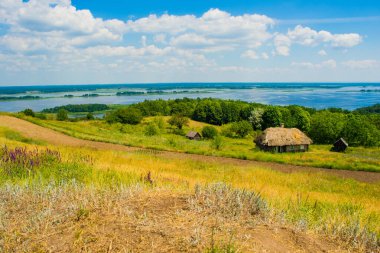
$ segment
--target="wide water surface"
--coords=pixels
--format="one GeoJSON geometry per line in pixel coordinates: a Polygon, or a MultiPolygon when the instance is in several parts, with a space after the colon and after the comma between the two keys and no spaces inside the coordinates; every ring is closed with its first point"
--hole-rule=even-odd
{"type": "Polygon", "coordinates": [[[28,108],[38,111],[44,109],[62,105],[71,104],[101,103],[104,104],[131,104],[149,99],[149,100],[162,99],[173,99],[186,97],[193,98],[203,98],[207,97],[240,100],[244,101],[278,105],[286,105],[295,104],[320,109],[330,107],[337,107],[352,110],[361,107],[372,105],[380,102],[380,84],[371,83],[262,83],[172,83],[168,84],[128,84],[124,85],[118,84],[101,85],[35,86],[0,87],[0,97],[5,97],[9,96],[16,97],[29,95],[40,96],[42,99],[30,100],[14,100],[0,101],[0,111],[16,112],[28,108]],[[151,91],[161,91],[161,94],[152,94],[121,96],[117,96],[116,92],[137,91],[144,92],[151,91]],[[96,94],[99,96],[93,97],[81,97],[85,94],[96,94]],[[73,98],[63,97],[66,95],[73,95],[73,98]]]}

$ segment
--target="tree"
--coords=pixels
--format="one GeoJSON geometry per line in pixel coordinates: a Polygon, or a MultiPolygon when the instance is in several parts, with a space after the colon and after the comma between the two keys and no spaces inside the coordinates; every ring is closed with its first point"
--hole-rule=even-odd
{"type": "Polygon", "coordinates": [[[222,123],[224,124],[232,122],[239,121],[240,119],[240,107],[236,101],[222,101],[220,104],[222,111],[222,123]]]}
{"type": "Polygon", "coordinates": [[[68,120],[68,111],[64,109],[60,109],[60,111],[59,109],[56,116],[57,120],[61,121],[65,121],[68,120]]]}
{"type": "Polygon", "coordinates": [[[168,123],[173,126],[175,126],[179,129],[182,129],[184,125],[187,125],[189,121],[190,120],[186,117],[179,115],[174,115],[169,119],[168,123]]]}
{"type": "Polygon", "coordinates": [[[219,101],[208,99],[206,100],[200,100],[195,109],[192,118],[195,120],[212,124],[217,125],[221,125],[222,123],[222,110],[219,101]]]}
{"type": "Polygon", "coordinates": [[[346,119],[344,114],[338,113],[332,113],[328,111],[321,111],[314,114],[311,118],[311,125],[309,135],[314,142],[318,144],[333,144],[337,139],[341,137],[341,135],[343,128],[346,123],[346,119]]]}
{"type": "Polygon", "coordinates": [[[206,139],[212,139],[218,135],[218,132],[216,128],[212,126],[205,126],[204,128],[203,126],[202,133],[202,137],[206,139]]]}
{"type": "Polygon", "coordinates": [[[136,125],[140,123],[143,117],[139,109],[133,108],[120,108],[106,116],[106,121],[110,123],[118,122],[123,124],[127,124],[136,125]]]}
{"type": "Polygon", "coordinates": [[[254,130],[262,130],[263,121],[262,117],[265,109],[257,107],[259,108],[254,108],[251,112],[250,116],[249,117],[249,121],[251,124],[254,130]]]}
{"type": "Polygon", "coordinates": [[[285,120],[285,125],[288,127],[294,127],[306,132],[308,132],[310,129],[310,114],[306,111],[301,108],[302,107],[296,106],[289,106],[290,117],[286,122],[285,120]]]}
{"type": "Polygon", "coordinates": [[[35,112],[31,109],[27,108],[29,109],[25,109],[23,112],[24,115],[28,116],[35,117],[35,112]]]}
{"type": "Polygon", "coordinates": [[[247,121],[240,121],[238,122],[233,122],[227,130],[227,131],[225,134],[226,136],[234,138],[243,138],[249,134],[252,130],[252,128],[251,124],[247,121]]]}
{"type": "Polygon", "coordinates": [[[193,102],[174,100],[171,104],[171,114],[173,115],[177,114],[182,115],[187,117],[191,117],[193,115],[194,109],[194,104],[193,102]]]}
{"type": "Polygon", "coordinates": [[[262,116],[263,124],[263,129],[265,129],[271,127],[277,127],[281,125],[282,121],[282,115],[280,111],[277,107],[273,106],[269,106],[264,112],[262,116]]]}
{"type": "Polygon", "coordinates": [[[347,118],[346,123],[344,126],[341,134],[345,140],[349,143],[350,146],[375,146],[379,144],[380,138],[380,133],[378,129],[373,125],[366,120],[366,118],[350,114],[347,118]]]}

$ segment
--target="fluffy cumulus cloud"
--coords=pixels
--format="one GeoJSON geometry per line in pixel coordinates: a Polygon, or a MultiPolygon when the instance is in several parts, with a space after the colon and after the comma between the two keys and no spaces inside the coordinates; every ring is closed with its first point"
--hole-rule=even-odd
{"type": "MultiPolygon", "coordinates": [[[[288,56],[290,53],[290,48],[292,44],[296,44],[304,46],[317,46],[322,44],[336,48],[350,48],[356,46],[362,42],[362,36],[356,33],[338,34],[333,34],[327,31],[322,30],[318,31],[312,29],[308,27],[304,27],[300,25],[298,25],[293,29],[288,30],[287,34],[277,34],[274,39],[275,43],[276,50],[279,55],[288,56]]],[[[322,53],[326,51],[322,50],[319,52],[322,53]]]]}
{"type": "Polygon", "coordinates": [[[380,67],[380,62],[376,60],[348,60],[350,61],[346,61],[342,62],[343,65],[352,69],[371,69],[380,67]]]}
{"type": "Polygon", "coordinates": [[[304,62],[292,62],[291,66],[295,67],[299,67],[313,69],[323,69],[321,68],[333,69],[337,67],[337,64],[335,60],[331,59],[330,60],[324,61],[320,63],[304,62]]]}
{"type": "MultiPolygon", "coordinates": [[[[250,14],[233,15],[220,9],[211,9],[199,16],[191,15],[151,15],[133,20],[104,19],[94,16],[91,11],[78,9],[68,0],[0,0],[0,66],[6,71],[34,71],[40,69],[44,71],[64,71],[71,67],[77,69],[109,69],[113,71],[143,71],[179,68],[193,70],[206,71],[210,68],[220,71],[253,69],[249,67],[240,66],[220,67],[230,65],[231,59],[235,59],[234,66],[241,58],[248,59],[243,62],[255,62],[250,60],[265,60],[280,56],[290,56],[292,46],[297,45],[305,47],[321,47],[318,54],[323,56],[327,55],[323,48],[351,48],[361,43],[363,38],[360,34],[352,33],[334,34],[325,30],[317,31],[309,27],[297,26],[289,29],[287,33],[277,33],[276,21],[266,15],[250,14]]],[[[336,63],[333,59],[317,64],[306,62],[293,62],[292,66],[301,66],[311,68],[336,68],[336,63]]],[[[376,64],[369,61],[348,61],[342,64],[351,68],[367,68],[376,64]]]]}

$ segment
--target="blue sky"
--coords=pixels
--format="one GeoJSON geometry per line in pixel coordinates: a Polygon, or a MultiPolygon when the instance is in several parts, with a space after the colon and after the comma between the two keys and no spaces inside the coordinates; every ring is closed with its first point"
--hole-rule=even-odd
{"type": "Polygon", "coordinates": [[[93,0],[0,0],[0,85],[65,84],[163,82],[369,82],[380,82],[380,1],[286,1],[199,0],[187,1],[169,0],[165,1],[151,0],[147,1],[93,0]]]}

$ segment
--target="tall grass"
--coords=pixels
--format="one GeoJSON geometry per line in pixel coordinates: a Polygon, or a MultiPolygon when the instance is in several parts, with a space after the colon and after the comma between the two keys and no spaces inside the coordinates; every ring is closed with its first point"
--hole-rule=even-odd
{"type": "Polygon", "coordinates": [[[161,157],[153,153],[135,152],[100,151],[84,148],[56,147],[38,147],[31,145],[8,139],[0,134],[0,142],[6,145],[1,154],[0,188],[10,184],[15,185],[33,185],[40,188],[76,183],[86,187],[94,187],[105,190],[137,185],[147,188],[165,188],[174,193],[191,194],[196,189],[193,201],[204,204],[210,211],[237,217],[242,213],[262,214],[266,210],[285,223],[292,223],[300,229],[312,230],[343,241],[349,246],[358,249],[378,249],[380,230],[380,184],[368,184],[318,173],[300,173],[286,174],[265,168],[249,166],[241,167],[237,165],[225,164],[215,161],[195,161],[190,159],[161,157]],[[28,163],[37,159],[38,163],[33,163],[33,173],[12,173],[6,172],[13,168],[29,170],[28,163]],[[17,153],[21,162],[13,163],[9,158],[13,153],[17,153]],[[224,183],[208,188],[208,185],[218,182],[224,183]]]}

